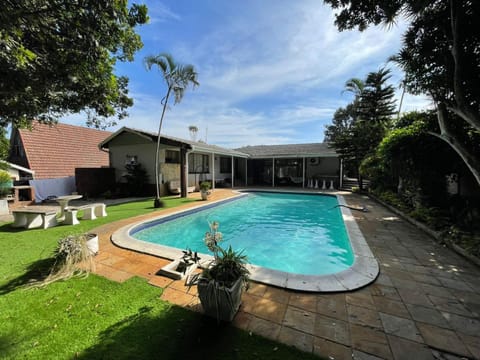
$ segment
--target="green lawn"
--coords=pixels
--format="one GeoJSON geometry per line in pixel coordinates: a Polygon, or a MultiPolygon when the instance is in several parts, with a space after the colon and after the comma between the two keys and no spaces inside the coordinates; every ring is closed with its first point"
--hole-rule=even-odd
{"type": "MultiPolygon", "coordinates": [[[[59,226],[47,229],[19,230],[11,228],[9,224],[0,224],[0,358],[15,359],[23,358],[36,359],[182,359],[186,358],[233,359],[282,359],[315,358],[310,355],[237,329],[230,325],[217,323],[201,315],[170,304],[159,299],[162,290],[148,285],[144,279],[134,278],[121,284],[93,275],[86,278],[76,278],[52,284],[44,288],[28,288],[24,286],[29,280],[42,277],[52,262],[52,253],[59,239],[69,234],[84,232],[108,222],[156,211],[152,206],[153,200],[111,206],[107,207],[108,217],[87,221],[75,226],[59,226]]],[[[176,198],[165,198],[166,207],[172,207],[189,200],[176,198]]]]}

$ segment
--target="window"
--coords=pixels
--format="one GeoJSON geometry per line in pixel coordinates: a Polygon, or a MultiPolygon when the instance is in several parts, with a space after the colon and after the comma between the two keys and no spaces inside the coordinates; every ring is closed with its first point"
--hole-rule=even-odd
{"type": "Polygon", "coordinates": [[[220,157],[220,173],[231,173],[232,169],[231,164],[232,166],[232,163],[231,158],[225,157],[220,157]]]}
{"type": "Polygon", "coordinates": [[[165,163],[172,163],[176,164],[180,163],[180,152],[178,151],[170,150],[166,150],[165,157],[165,163]]]}
{"type": "Polygon", "coordinates": [[[208,155],[196,154],[189,154],[189,163],[188,165],[190,174],[201,173],[209,173],[209,157],[208,155]]]}

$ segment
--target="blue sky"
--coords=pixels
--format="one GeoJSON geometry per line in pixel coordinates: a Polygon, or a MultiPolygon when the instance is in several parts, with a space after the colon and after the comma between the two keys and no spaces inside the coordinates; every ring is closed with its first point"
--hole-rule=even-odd
{"type": "MultiPolygon", "coordinates": [[[[338,32],[334,24],[334,12],[320,0],[240,0],[221,1],[217,0],[191,1],[185,0],[157,1],[144,1],[149,9],[150,23],[138,28],[145,47],[137,53],[135,62],[117,64],[117,74],[130,77],[130,94],[134,99],[134,105],[129,111],[130,117],[121,121],[113,130],[126,126],[157,132],[161,108],[160,101],[166,89],[160,72],[155,68],[147,72],[143,63],[144,56],[170,52],[178,62],[193,64],[197,69],[200,86],[187,92],[182,102],[169,108],[165,118],[162,133],[186,139],[190,137],[188,127],[193,124],[200,129],[196,137],[209,143],[231,148],[249,145],[322,142],[325,124],[330,124],[334,110],[352,100],[351,95],[342,92],[346,80],[354,77],[365,78],[368,72],[376,71],[387,64],[394,71],[391,81],[397,88],[403,74],[386,60],[399,49],[405,24],[400,23],[390,29],[372,28],[362,33],[356,31],[338,32]]],[[[405,111],[424,108],[430,104],[426,98],[407,96],[402,107],[405,111]]],[[[65,121],[76,124],[85,124],[82,116],[74,116],[65,121]]]]}

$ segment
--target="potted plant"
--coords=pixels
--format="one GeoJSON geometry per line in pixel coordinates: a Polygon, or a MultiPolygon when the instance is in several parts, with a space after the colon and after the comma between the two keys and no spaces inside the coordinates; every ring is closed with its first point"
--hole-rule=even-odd
{"type": "Polygon", "coordinates": [[[200,185],[200,191],[202,199],[203,200],[207,200],[209,195],[210,195],[211,183],[210,181],[203,181],[200,185]]]}
{"type": "Polygon", "coordinates": [[[205,243],[214,256],[214,260],[204,269],[199,278],[197,284],[199,297],[203,308],[206,314],[217,319],[219,321],[232,321],[240,306],[243,290],[247,288],[249,271],[246,266],[247,262],[246,256],[240,252],[235,252],[230,246],[226,251],[217,244],[224,238],[218,230],[219,222],[213,222],[210,226],[210,231],[207,232],[204,239],[205,243]]]}

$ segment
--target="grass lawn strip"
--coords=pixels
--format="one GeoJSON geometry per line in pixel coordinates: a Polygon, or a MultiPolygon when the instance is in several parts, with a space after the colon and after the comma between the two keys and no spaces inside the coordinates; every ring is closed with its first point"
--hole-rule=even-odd
{"type": "MultiPolygon", "coordinates": [[[[316,358],[310,354],[303,353],[295,349],[248,333],[229,325],[219,325],[214,321],[159,299],[162,289],[149,286],[144,279],[134,278],[120,284],[95,275],[55,283],[43,288],[24,288],[29,280],[45,274],[52,262],[51,256],[59,239],[70,234],[86,232],[98,226],[118,220],[155,211],[150,200],[109,206],[108,217],[83,222],[75,226],[59,226],[43,230],[20,230],[11,228],[9,224],[0,225],[0,324],[0,358],[13,359],[23,358],[64,359],[78,358],[83,359],[179,359],[192,357],[218,359],[279,359],[316,358]]],[[[189,200],[174,197],[165,199],[166,207],[177,206],[189,200]]]]}

